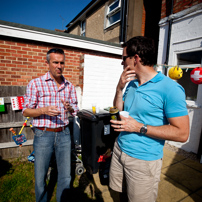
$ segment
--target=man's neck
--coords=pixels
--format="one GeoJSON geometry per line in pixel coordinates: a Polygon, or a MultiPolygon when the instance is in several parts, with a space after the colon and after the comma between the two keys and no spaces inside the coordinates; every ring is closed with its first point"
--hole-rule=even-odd
{"type": "Polygon", "coordinates": [[[137,77],[139,82],[139,85],[141,85],[145,83],[153,78],[157,75],[157,73],[152,66],[141,66],[140,72],[139,70],[137,77]]]}

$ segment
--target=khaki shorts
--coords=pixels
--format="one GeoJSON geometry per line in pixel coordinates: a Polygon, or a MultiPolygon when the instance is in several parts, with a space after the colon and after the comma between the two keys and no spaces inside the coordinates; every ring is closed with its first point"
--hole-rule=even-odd
{"type": "Polygon", "coordinates": [[[157,160],[153,161],[146,161],[134,158],[129,156],[120,150],[120,149],[116,140],[114,146],[112,158],[110,169],[110,181],[109,186],[114,190],[120,192],[126,192],[127,190],[127,195],[130,202],[153,202],[156,200],[158,191],[158,184],[160,180],[161,169],[162,165],[162,159],[157,160]]]}

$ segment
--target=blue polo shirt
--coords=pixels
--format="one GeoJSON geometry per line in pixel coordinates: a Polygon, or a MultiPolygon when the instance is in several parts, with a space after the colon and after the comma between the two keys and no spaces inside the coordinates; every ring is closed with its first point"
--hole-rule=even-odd
{"type": "MultiPolygon", "coordinates": [[[[155,77],[140,86],[139,87],[138,80],[134,80],[129,83],[123,96],[124,104],[124,111],[128,111],[129,115],[141,123],[153,126],[160,126],[169,124],[167,118],[171,118],[175,117],[184,116],[188,114],[185,98],[185,93],[183,87],[168,77],[159,72],[155,77]]],[[[163,157],[163,148],[165,140],[156,139],[139,133],[121,132],[118,138],[118,143],[121,150],[130,156],[139,159],[146,160],[150,161],[159,159],[163,157]]]]}

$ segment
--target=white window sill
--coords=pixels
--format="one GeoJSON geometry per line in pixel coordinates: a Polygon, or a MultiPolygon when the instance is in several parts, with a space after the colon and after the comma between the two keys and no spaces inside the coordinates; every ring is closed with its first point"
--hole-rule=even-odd
{"type": "Polygon", "coordinates": [[[194,101],[192,101],[186,100],[187,105],[187,109],[188,108],[200,109],[201,107],[202,106],[198,104],[194,101]]]}
{"type": "Polygon", "coordinates": [[[122,20],[118,20],[118,21],[110,25],[103,29],[106,30],[116,24],[120,22],[122,20]]]}

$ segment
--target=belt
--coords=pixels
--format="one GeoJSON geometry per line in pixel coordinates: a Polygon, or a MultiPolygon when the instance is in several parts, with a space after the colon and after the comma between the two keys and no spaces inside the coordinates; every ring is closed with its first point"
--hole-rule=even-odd
{"type": "Polygon", "coordinates": [[[60,132],[64,130],[66,130],[64,129],[68,126],[64,126],[64,127],[55,128],[51,128],[39,127],[35,127],[40,130],[44,130],[52,132],[60,132]]]}

